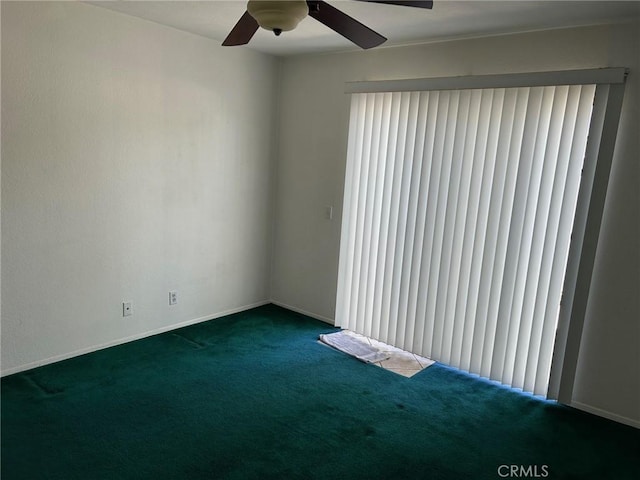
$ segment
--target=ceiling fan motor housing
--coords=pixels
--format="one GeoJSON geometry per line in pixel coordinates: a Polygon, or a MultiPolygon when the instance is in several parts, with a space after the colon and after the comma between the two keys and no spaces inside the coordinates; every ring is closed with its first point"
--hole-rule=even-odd
{"type": "Polygon", "coordinates": [[[308,14],[308,6],[306,0],[284,0],[276,1],[254,0],[249,0],[247,6],[247,10],[262,28],[272,31],[278,35],[283,31],[289,31],[294,29],[308,14]]]}

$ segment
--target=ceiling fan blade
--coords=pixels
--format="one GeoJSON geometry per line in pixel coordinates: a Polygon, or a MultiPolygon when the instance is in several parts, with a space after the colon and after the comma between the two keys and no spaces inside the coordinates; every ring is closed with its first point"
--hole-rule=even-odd
{"type": "Polygon", "coordinates": [[[224,46],[235,46],[247,44],[251,39],[259,27],[257,21],[246,11],[233,28],[222,44],[224,46]]]}
{"type": "Polygon", "coordinates": [[[376,3],[404,6],[420,8],[431,9],[433,8],[433,1],[431,0],[420,1],[404,0],[355,0],[360,1],[376,3]]]}
{"type": "Polygon", "coordinates": [[[364,49],[372,48],[381,44],[386,41],[386,38],[376,32],[353,18],[322,0],[309,0],[309,15],[357,45],[364,49]]]}

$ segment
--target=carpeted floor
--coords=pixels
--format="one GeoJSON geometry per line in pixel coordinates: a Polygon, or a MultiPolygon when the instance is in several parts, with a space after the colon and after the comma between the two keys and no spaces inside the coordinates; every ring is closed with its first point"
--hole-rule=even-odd
{"type": "Polygon", "coordinates": [[[635,429],[519,393],[436,364],[409,378],[369,365],[316,343],[319,334],[335,331],[328,325],[271,305],[112,348],[2,379],[1,472],[3,480],[84,479],[498,479],[507,471],[500,465],[521,465],[540,478],[563,479],[640,479],[640,431],[635,429]]]}

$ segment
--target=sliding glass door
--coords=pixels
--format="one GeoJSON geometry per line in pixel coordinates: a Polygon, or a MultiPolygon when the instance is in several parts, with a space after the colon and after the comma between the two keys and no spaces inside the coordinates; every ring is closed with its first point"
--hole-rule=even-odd
{"type": "Polygon", "coordinates": [[[595,84],[573,84],[352,93],[338,286],[336,324],[410,351],[535,394],[547,395],[562,292],[596,89],[595,84]]]}

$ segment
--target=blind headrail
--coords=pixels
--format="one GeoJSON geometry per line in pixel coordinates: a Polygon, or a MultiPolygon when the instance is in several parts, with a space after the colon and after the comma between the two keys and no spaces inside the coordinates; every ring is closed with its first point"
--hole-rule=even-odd
{"type": "Polygon", "coordinates": [[[626,67],[587,69],[561,71],[487,75],[409,79],[347,82],[345,88],[345,94],[359,93],[423,91],[436,90],[448,90],[521,87],[560,85],[618,84],[624,83],[629,71],[626,67]]]}

